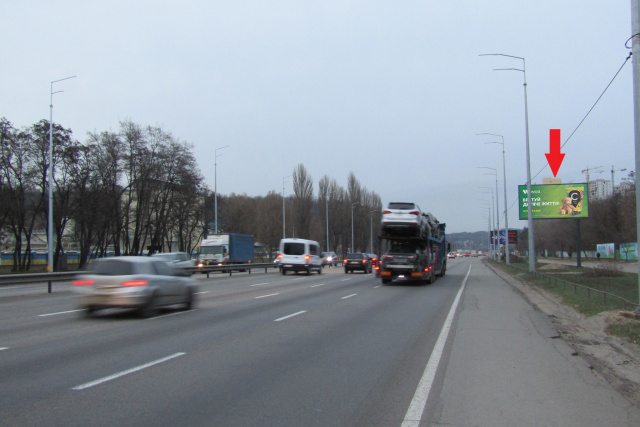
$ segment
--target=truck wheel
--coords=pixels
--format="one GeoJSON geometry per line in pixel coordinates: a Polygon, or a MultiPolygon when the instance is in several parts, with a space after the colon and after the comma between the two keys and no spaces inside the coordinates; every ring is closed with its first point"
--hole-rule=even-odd
{"type": "Polygon", "coordinates": [[[391,281],[391,279],[385,278],[383,278],[382,281],[383,284],[389,284],[391,281]]]}
{"type": "Polygon", "coordinates": [[[287,272],[286,271],[284,268],[281,268],[281,273],[282,275],[286,275],[287,272]]]}
{"type": "Polygon", "coordinates": [[[427,281],[428,284],[433,284],[435,281],[435,276],[433,270],[431,270],[430,273],[429,277],[427,281]]]}
{"type": "Polygon", "coordinates": [[[322,273],[323,267],[321,268],[319,268],[317,272],[318,272],[318,275],[321,275],[322,273]]]}

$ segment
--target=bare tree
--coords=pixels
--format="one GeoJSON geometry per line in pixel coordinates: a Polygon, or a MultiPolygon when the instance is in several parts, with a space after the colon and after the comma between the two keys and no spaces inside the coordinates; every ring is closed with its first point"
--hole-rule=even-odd
{"type": "Polygon", "coordinates": [[[297,235],[308,238],[310,235],[311,212],[313,203],[313,180],[308,174],[304,165],[300,164],[294,169],[292,176],[293,180],[294,195],[293,204],[295,214],[293,220],[297,235]]]}

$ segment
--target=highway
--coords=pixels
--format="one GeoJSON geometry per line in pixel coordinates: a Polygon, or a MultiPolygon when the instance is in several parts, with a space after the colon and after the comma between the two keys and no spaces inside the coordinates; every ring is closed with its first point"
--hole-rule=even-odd
{"type": "Polygon", "coordinates": [[[492,394],[512,396],[522,388],[522,380],[545,388],[543,369],[567,371],[566,387],[580,387],[575,411],[571,401],[565,401],[565,390],[550,390],[567,410],[557,416],[547,414],[555,425],[589,425],[589,407],[615,425],[634,425],[638,411],[605,385],[586,377],[587,367],[575,366],[575,358],[562,356],[565,350],[547,336],[554,332],[541,327],[533,309],[476,258],[451,261],[446,276],[429,285],[396,284],[384,287],[373,275],[345,274],[340,268],[324,269],[323,275],[281,275],[276,272],[201,277],[198,307],[190,311],[167,310],[145,321],[126,311],[108,311],[88,319],[78,310],[70,284],[56,286],[53,294],[37,293],[32,287],[0,289],[0,419],[3,425],[35,426],[138,425],[173,426],[303,426],[523,425],[521,416],[545,410],[546,400],[509,402],[514,414],[496,409],[487,399],[492,394]],[[517,355],[521,346],[533,352],[524,359],[536,358],[536,348],[542,346],[546,362],[524,370],[522,379],[514,371],[513,353],[490,353],[495,360],[480,361],[477,351],[513,345],[517,355]],[[512,315],[519,319],[504,339],[495,340],[495,325],[480,327],[496,314],[496,306],[515,298],[516,307],[492,320],[502,325],[512,315]],[[442,346],[441,332],[449,317],[452,333],[442,346]],[[427,367],[436,352],[440,359],[429,378],[427,367]],[[488,363],[493,371],[498,377],[484,374],[483,363],[488,363]],[[491,304],[484,305],[483,294],[493,292],[491,304]],[[535,316],[536,328],[521,319],[535,316]],[[456,298],[464,284],[468,288],[456,298]],[[576,411],[586,415],[575,418],[576,411]]]}

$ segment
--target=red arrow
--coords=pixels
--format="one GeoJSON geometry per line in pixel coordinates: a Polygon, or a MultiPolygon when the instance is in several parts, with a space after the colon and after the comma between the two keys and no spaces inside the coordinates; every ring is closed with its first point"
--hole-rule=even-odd
{"type": "Polygon", "coordinates": [[[560,129],[550,129],[550,153],[545,153],[548,163],[553,173],[555,178],[557,174],[565,156],[565,154],[560,152],[561,148],[560,141],[561,143],[561,138],[560,129]]]}

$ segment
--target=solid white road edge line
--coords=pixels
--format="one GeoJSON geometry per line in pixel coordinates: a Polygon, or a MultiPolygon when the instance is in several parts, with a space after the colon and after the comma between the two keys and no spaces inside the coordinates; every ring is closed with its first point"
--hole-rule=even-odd
{"type": "Polygon", "coordinates": [[[44,317],[57,315],[61,314],[65,314],[83,311],[85,311],[85,309],[75,309],[77,310],[73,310],[60,312],[45,314],[38,315],[38,317],[44,317]]]}
{"type": "Polygon", "coordinates": [[[343,300],[349,298],[350,298],[357,295],[357,293],[355,293],[350,295],[342,297],[341,296],[341,300],[343,300]]]}
{"type": "Polygon", "coordinates": [[[276,293],[272,294],[266,295],[255,297],[255,299],[259,299],[273,296],[279,295],[279,293],[276,293]]]}
{"type": "Polygon", "coordinates": [[[415,427],[419,426],[425,406],[429,396],[438,367],[451,327],[459,302],[471,270],[471,264],[449,312],[424,372],[416,391],[403,420],[401,427],[415,427]]]}
{"type": "Polygon", "coordinates": [[[129,369],[106,377],[90,382],[71,388],[74,390],[81,390],[95,386],[100,384],[135,372],[167,361],[178,357],[187,354],[183,352],[180,352],[151,362],[129,369]]]}
{"type": "Polygon", "coordinates": [[[293,317],[296,316],[303,314],[307,312],[305,309],[304,311],[300,311],[287,316],[282,317],[274,320],[275,322],[279,322],[293,317]]]}

